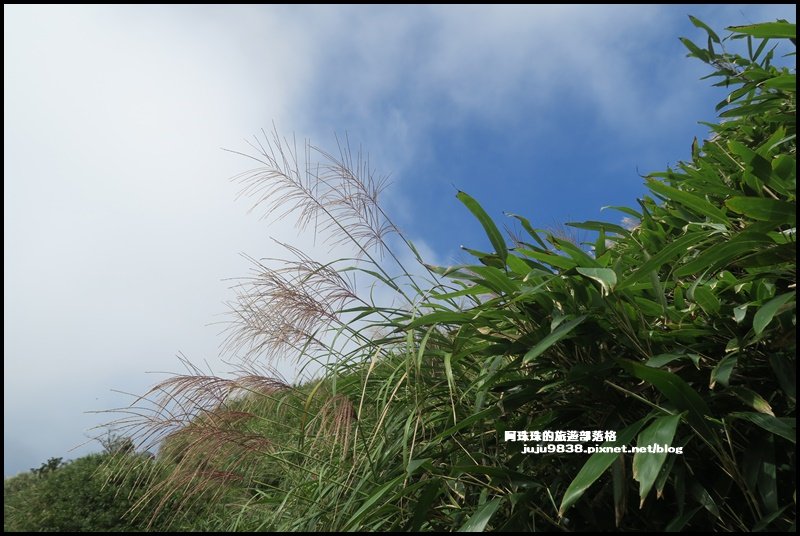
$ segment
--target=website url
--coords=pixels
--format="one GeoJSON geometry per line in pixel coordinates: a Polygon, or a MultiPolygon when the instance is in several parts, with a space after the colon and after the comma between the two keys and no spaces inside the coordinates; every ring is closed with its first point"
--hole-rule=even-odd
{"type": "Polygon", "coordinates": [[[523,446],[522,453],[527,454],[582,453],[586,454],[605,453],[658,453],[683,454],[683,447],[680,446],[676,447],[665,444],[654,444],[643,446],[630,446],[626,445],[616,446],[604,446],[600,445],[590,446],[585,446],[582,444],[571,444],[552,443],[548,444],[539,444],[532,446],[523,446]]]}

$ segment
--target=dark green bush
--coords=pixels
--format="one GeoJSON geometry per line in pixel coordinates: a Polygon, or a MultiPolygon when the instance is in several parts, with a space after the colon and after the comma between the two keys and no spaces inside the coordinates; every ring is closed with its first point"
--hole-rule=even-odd
{"type": "Polygon", "coordinates": [[[124,517],[134,502],[128,494],[132,491],[131,477],[120,477],[112,475],[108,467],[109,455],[94,454],[69,462],[58,468],[42,473],[24,473],[4,481],[4,531],[104,531],[141,531],[146,523],[137,522],[124,517]]]}

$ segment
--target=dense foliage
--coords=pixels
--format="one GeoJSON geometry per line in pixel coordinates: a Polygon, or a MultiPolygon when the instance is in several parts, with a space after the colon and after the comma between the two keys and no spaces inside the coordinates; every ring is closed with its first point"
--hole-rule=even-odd
{"type": "Polygon", "coordinates": [[[64,464],[57,457],[36,470],[4,480],[4,531],[104,531],[109,532],[142,530],[146,523],[138,523],[123,517],[134,502],[127,496],[133,489],[133,479],[112,474],[106,464],[111,454],[95,454],[64,464]]]}
{"type": "Polygon", "coordinates": [[[321,162],[303,162],[276,136],[258,146],[261,167],[240,177],[244,190],[269,214],[298,210],[302,222],[358,249],[357,258],[322,264],[289,247],[295,258],[276,267],[254,261],[254,274],[241,282],[231,321],[227,350],[243,357],[241,374],[228,379],[193,372],[166,380],[145,397],[125,423],[145,444],[162,444],[156,463],[148,464],[148,490],[137,504],[141,510],[194,528],[244,530],[795,530],[796,286],[796,80],[794,68],[776,65],[777,44],[793,46],[796,25],[782,22],[736,27],[725,41],[700,21],[691,20],[709,35],[705,49],[683,39],[692,56],[706,62],[729,95],[718,107],[722,122],[709,125],[710,139],[692,144],[692,160],[646,178],[649,192],[635,208],[617,207],[633,225],[593,222],[568,224],[595,233],[592,244],[579,244],[534,227],[524,216],[509,215],[522,230],[508,242],[478,202],[462,191],[457,197],[484,227],[493,251],[474,251],[475,264],[446,267],[427,266],[376,203],[381,184],[358,156],[344,149],[338,157],[314,149],[321,162]],[[508,431],[615,431],[605,446],[664,445],[683,448],[682,453],[525,454],[522,441],[506,441],[508,431]],[[267,359],[293,357],[323,369],[320,380],[293,387],[267,371],[267,359]],[[423,269],[411,271],[397,249],[407,247],[423,269]],[[743,56],[725,50],[741,44],[743,56]]]}

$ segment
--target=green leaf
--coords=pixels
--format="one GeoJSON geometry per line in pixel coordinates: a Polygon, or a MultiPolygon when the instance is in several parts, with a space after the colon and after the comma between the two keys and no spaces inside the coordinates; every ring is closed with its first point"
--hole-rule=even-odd
{"type": "MultiPolygon", "coordinates": [[[[640,510],[643,506],[646,498],[651,489],[668,454],[665,448],[663,453],[655,452],[644,453],[640,452],[635,453],[632,466],[633,478],[640,483],[640,510]]],[[[681,415],[672,415],[658,418],[649,426],[638,435],[637,447],[647,447],[652,445],[665,446],[671,446],[681,415]]]]}
{"type": "Polygon", "coordinates": [[[775,416],[769,403],[756,392],[748,388],[741,386],[734,386],[727,389],[738,398],[757,411],[768,415],[775,416]]]}
{"type": "Polygon", "coordinates": [[[691,51],[690,56],[693,56],[707,62],[711,60],[710,54],[706,51],[700,48],[688,39],[682,37],[678,39],[691,51]]]}
{"type": "Polygon", "coordinates": [[[796,204],[768,198],[746,197],[734,197],[729,199],[725,202],[726,206],[733,211],[759,221],[768,221],[777,224],[796,224],[796,204]]]}
{"type": "Polygon", "coordinates": [[[661,249],[621,282],[617,287],[619,291],[647,278],[654,272],[658,271],[664,264],[672,260],[680,254],[685,254],[691,247],[702,245],[704,233],[689,233],[661,248],[661,249]]]}
{"type": "Polygon", "coordinates": [[[775,102],[763,101],[756,104],[746,105],[742,105],[719,114],[721,118],[740,117],[745,118],[776,112],[779,105],[775,102]]]}
{"type": "Polygon", "coordinates": [[[532,271],[532,267],[528,265],[525,261],[515,255],[509,255],[507,258],[507,264],[510,269],[515,273],[522,276],[526,276],[532,271]]]}
{"type": "Polygon", "coordinates": [[[545,252],[540,252],[532,250],[520,248],[515,251],[527,257],[535,259],[550,265],[551,266],[565,270],[568,270],[576,267],[577,263],[573,260],[567,257],[555,253],[545,252]]]}
{"type": "Polygon", "coordinates": [[[509,277],[503,270],[490,266],[471,266],[470,270],[484,279],[477,281],[484,286],[493,290],[499,294],[507,294],[512,295],[519,291],[519,286],[517,282],[509,277]]]}
{"type": "Polygon", "coordinates": [[[705,286],[699,286],[694,291],[694,299],[707,314],[712,315],[716,314],[720,309],[720,301],[709,287],[705,286]]]}
{"type": "Polygon", "coordinates": [[[767,80],[762,83],[763,87],[791,92],[796,92],[796,75],[783,75],[767,80]]]}
{"type": "Polygon", "coordinates": [[[606,268],[591,268],[577,267],[576,269],[579,273],[596,281],[599,282],[603,290],[603,295],[608,295],[613,290],[617,283],[616,273],[612,269],[606,268]]]}
{"type": "Polygon", "coordinates": [[[757,177],[760,181],[769,182],[771,178],[771,165],[763,156],[743,143],[732,140],[728,142],[728,146],[731,152],[741,157],[743,161],[747,164],[748,168],[743,177],[745,181],[755,189],[760,190],[762,184],[752,180],[752,176],[757,177]]]}
{"type": "Polygon", "coordinates": [[[690,491],[692,497],[714,516],[718,518],[720,517],[720,512],[718,506],[706,488],[702,486],[699,482],[695,481],[691,486],[690,491]]]}
{"type": "MultiPolygon", "coordinates": [[[[563,516],[566,511],[579,500],[584,493],[612,464],[619,456],[620,452],[597,452],[590,457],[567,488],[559,508],[559,516],[563,516]]],[[[629,444],[650,417],[645,417],[629,426],[619,433],[615,442],[608,441],[602,444],[603,447],[615,447],[629,444]]]]}
{"type": "Polygon", "coordinates": [[[413,459],[409,461],[406,471],[409,476],[413,475],[420,467],[430,467],[432,459],[430,458],[425,458],[421,459],[413,459]]]}
{"type": "Polygon", "coordinates": [[[707,217],[714,222],[721,223],[727,225],[730,223],[724,212],[705,199],[694,194],[669,186],[658,180],[652,178],[647,180],[648,187],[655,193],[671,200],[707,217]]]}
{"type": "Polygon", "coordinates": [[[603,206],[600,211],[610,209],[619,211],[629,215],[636,219],[637,221],[642,219],[642,216],[643,215],[628,207],[622,206],[603,206]]]}
{"type": "Polygon", "coordinates": [[[733,337],[726,343],[725,350],[726,354],[730,352],[737,352],[741,350],[741,340],[737,337],[733,337]]]}
{"type": "Polygon", "coordinates": [[[666,307],[663,304],[655,302],[639,296],[634,296],[634,301],[641,313],[647,316],[654,317],[658,317],[663,314],[666,307]]]}
{"type": "Polygon", "coordinates": [[[721,42],[717,34],[707,25],[695,17],[689,14],[690,21],[697,27],[705,30],[713,41],[719,44],[721,42]]]}
{"type": "Polygon", "coordinates": [[[462,245],[461,249],[465,251],[471,255],[477,258],[482,264],[496,268],[503,269],[505,266],[503,262],[498,255],[491,253],[487,253],[476,250],[466,247],[462,245]]]}
{"type": "Polygon", "coordinates": [[[753,327],[756,334],[760,335],[763,331],[771,322],[780,308],[795,296],[795,292],[790,292],[775,297],[759,308],[759,310],[755,313],[753,321],[753,327]]]}
{"type": "MultiPolygon", "coordinates": [[[[654,485],[656,492],[656,498],[660,499],[664,497],[664,490],[668,481],[672,479],[675,463],[681,456],[671,456],[673,457],[668,457],[661,469],[654,485]]],[[[685,447],[688,442],[691,438],[691,436],[686,436],[682,442],[673,444],[676,446],[685,447]]]]}
{"type": "Polygon", "coordinates": [[[457,198],[472,212],[482,225],[490,241],[496,252],[504,263],[508,255],[507,247],[502,235],[492,220],[486,212],[476,200],[463,191],[457,192],[457,198]]]}
{"type": "Polygon", "coordinates": [[[475,319],[475,314],[466,312],[446,311],[438,311],[420,317],[415,319],[406,326],[406,329],[410,329],[425,325],[436,324],[457,324],[466,323],[475,319]]]}
{"type": "Polygon", "coordinates": [[[624,359],[615,359],[626,372],[652,385],[659,391],[681,412],[687,411],[686,419],[693,428],[702,436],[708,439],[716,436],[706,421],[706,416],[710,415],[709,409],[702,397],[688,384],[676,374],[660,369],[654,369],[640,363],[624,359]]]}
{"type": "Polygon", "coordinates": [[[481,506],[458,530],[458,532],[483,532],[490,519],[502,503],[502,498],[495,498],[481,506]]]}
{"type": "Polygon", "coordinates": [[[733,26],[726,28],[730,31],[758,38],[796,38],[796,24],[785,22],[771,22],[738,26],[733,26]]]}
{"type": "Polygon", "coordinates": [[[569,254],[572,259],[576,261],[577,265],[581,265],[591,267],[600,267],[600,265],[594,258],[590,256],[579,247],[570,241],[556,237],[551,237],[550,239],[557,248],[569,254]]]}
{"type": "Polygon", "coordinates": [[[630,231],[619,225],[604,222],[592,221],[587,221],[583,222],[569,222],[564,225],[576,228],[589,230],[610,232],[625,236],[629,235],[630,231]]]}
{"type": "Polygon", "coordinates": [[[526,487],[538,486],[540,485],[535,478],[529,475],[509,470],[504,467],[484,466],[476,465],[452,466],[451,473],[454,476],[458,476],[464,473],[471,474],[487,475],[494,480],[511,483],[511,484],[526,487]]]}
{"type": "Polygon", "coordinates": [[[587,318],[587,315],[582,315],[561,324],[554,330],[537,343],[533,348],[526,353],[523,359],[523,363],[527,363],[540,355],[555,343],[567,336],[570,332],[587,318]]]}
{"type": "Polygon", "coordinates": [[[730,376],[738,361],[738,357],[735,353],[730,355],[726,356],[711,370],[709,388],[713,389],[717,382],[724,386],[728,385],[730,376]]]}
{"type": "Polygon", "coordinates": [[[655,368],[659,368],[673,361],[684,358],[691,359],[695,366],[699,368],[699,361],[700,357],[696,354],[666,353],[653,356],[645,363],[646,366],[655,368]]]}
{"type": "Polygon", "coordinates": [[[777,156],[772,160],[771,167],[774,173],[782,180],[789,181],[792,177],[796,175],[796,160],[788,155],[782,154],[777,156]]]}
{"type": "Polygon", "coordinates": [[[786,418],[782,419],[761,413],[743,412],[733,412],[728,414],[728,418],[746,420],[774,434],[782,437],[796,444],[796,423],[794,418],[786,418]]]}
{"type": "Polygon", "coordinates": [[[548,247],[545,243],[541,238],[537,232],[532,226],[527,218],[516,214],[510,213],[506,213],[507,216],[517,219],[525,230],[541,247],[546,249],[548,247]]]}
{"type": "Polygon", "coordinates": [[[345,524],[345,530],[353,530],[360,519],[370,511],[375,503],[379,500],[393,487],[399,485],[406,476],[405,475],[401,475],[390,481],[374,492],[366,500],[362,505],[345,524]]]}
{"type": "Polygon", "coordinates": [[[713,272],[726,266],[735,259],[744,257],[775,243],[765,233],[749,232],[742,232],[729,241],[719,243],[705,249],[696,257],[673,272],[675,276],[682,277],[708,271],[713,272]]]}
{"type": "Polygon", "coordinates": [[[418,533],[424,521],[428,518],[428,513],[433,503],[441,492],[441,480],[435,479],[426,485],[421,494],[413,509],[414,515],[411,521],[410,527],[410,531],[418,533]]]}

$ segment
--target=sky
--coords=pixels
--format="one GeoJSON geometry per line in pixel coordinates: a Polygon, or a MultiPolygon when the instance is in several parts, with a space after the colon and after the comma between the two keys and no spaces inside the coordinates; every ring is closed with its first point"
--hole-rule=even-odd
{"type": "MultiPolygon", "coordinates": [[[[538,227],[557,229],[566,221],[620,218],[601,206],[632,205],[644,192],[641,176],[689,158],[692,138],[707,132],[697,122],[714,120],[714,104],[725,96],[698,79],[709,71],[697,60],[686,59],[679,35],[704,43],[704,34],[687,20],[691,13],[720,31],[725,26],[794,17],[794,5],[566,6],[249,6],[45,7],[5,5],[4,10],[4,475],[36,467],[51,457],[73,458],[101,448],[91,440],[112,417],[101,411],[125,405],[163,376],[156,373],[182,371],[178,353],[219,373],[227,369],[218,356],[226,301],[232,298],[231,279],[248,274],[247,254],[257,258],[283,255],[271,238],[291,243],[315,257],[329,258],[333,253],[307,233],[298,233],[291,218],[263,220],[240,198],[230,178],[253,167],[246,159],[223,149],[248,152],[247,140],[266,128],[334,150],[336,133],[370,154],[371,167],[392,181],[381,203],[429,261],[445,265],[461,259],[460,246],[490,249],[480,227],[454,196],[459,188],[471,194],[502,224],[504,211],[524,214],[538,227]]],[[[278,367],[290,380],[295,372],[287,363],[278,367]]]]}

